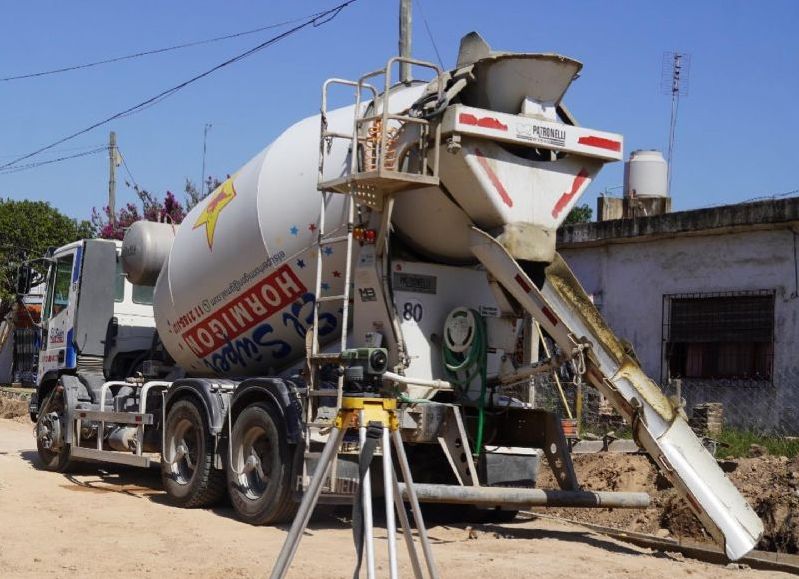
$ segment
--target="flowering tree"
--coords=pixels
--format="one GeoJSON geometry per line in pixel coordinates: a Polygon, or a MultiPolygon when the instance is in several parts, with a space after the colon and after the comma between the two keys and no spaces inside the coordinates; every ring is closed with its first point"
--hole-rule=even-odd
{"type": "Polygon", "coordinates": [[[137,204],[129,203],[117,211],[113,220],[110,208],[106,206],[101,212],[93,207],[91,222],[96,231],[99,238],[123,240],[125,231],[136,221],[143,220],[161,222],[181,223],[187,212],[171,191],[167,191],[163,200],[159,199],[154,195],[145,190],[137,189],[136,193],[141,203],[141,210],[137,204]]]}

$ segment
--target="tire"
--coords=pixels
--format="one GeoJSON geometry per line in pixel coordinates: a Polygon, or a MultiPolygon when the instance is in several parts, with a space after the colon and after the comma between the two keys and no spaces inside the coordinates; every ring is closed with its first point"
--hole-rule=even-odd
{"type": "Polygon", "coordinates": [[[65,442],[66,425],[65,416],[65,401],[63,392],[56,386],[45,399],[37,416],[35,432],[38,454],[43,470],[55,472],[65,472],[71,464],[71,445],[65,442]]]}
{"type": "Polygon", "coordinates": [[[237,417],[232,430],[232,455],[227,467],[228,491],[231,502],[238,516],[242,521],[256,525],[278,524],[292,521],[299,505],[292,497],[292,465],[291,454],[283,423],[272,408],[264,404],[255,404],[245,408],[237,417]]]}
{"type": "Polygon", "coordinates": [[[196,508],[212,506],[224,496],[224,472],[214,468],[214,440],[210,432],[204,410],[194,399],[186,398],[176,401],[170,409],[164,427],[165,447],[162,452],[161,471],[163,486],[173,503],[184,508],[196,508]]]}

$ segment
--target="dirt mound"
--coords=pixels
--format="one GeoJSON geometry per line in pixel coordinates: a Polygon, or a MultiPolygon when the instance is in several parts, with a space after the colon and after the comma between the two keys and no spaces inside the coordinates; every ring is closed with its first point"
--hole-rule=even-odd
{"type": "MultiPolygon", "coordinates": [[[[607,526],[619,529],[710,542],[711,538],[683,501],[645,455],[603,454],[577,455],[573,457],[578,479],[585,490],[610,491],[641,491],[649,493],[652,498],[650,507],[643,510],[606,509],[549,509],[544,512],[583,522],[607,526]]],[[[761,456],[724,462],[729,477],[750,503],[764,523],[765,533],[757,548],[788,553],[799,553],[799,457],[790,461],[786,457],[761,456]]],[[[539,484],[540,488],[556,488],[556,483],[548,469],[543,469],[539,484]]]]}
{"type": "Polygon", "coordinates": [[[30,422],[28,411],[28,405],[27,400],[23,399],[0,396],[0,418],[11,419],[21,422],[30,422]]]}

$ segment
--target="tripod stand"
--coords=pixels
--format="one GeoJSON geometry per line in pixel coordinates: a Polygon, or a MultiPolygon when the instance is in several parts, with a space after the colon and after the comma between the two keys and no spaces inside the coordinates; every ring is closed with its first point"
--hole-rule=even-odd
{"type": "Polygon", "coordinates": [[[421,579],[423,575],[391,456],[392,443],[402,475],[419,536],[428,573],[433,578],[437,579],[438,575],[418,500],[413,486],[410,468],[399,431],[395,400],[389,398],[345,396],[312,478],[270,576],[274,579],[282,579],[286,574],[321,493],[322,487],[347,431],[358,428],[360,444],[360,500],[362,507],[362,529],[355,515],[353,519],[353,530],[356,542],[357,561],[354,577],[359,575],[362,549],[365,545],[367,578],[374,579],[375,572],[371,485],[369,475],[369,465],[378,440],[382,451],[382,460],[390,579],[398,578],[396,539],[395,507],[398,515],[415,577],[421,579]]]}

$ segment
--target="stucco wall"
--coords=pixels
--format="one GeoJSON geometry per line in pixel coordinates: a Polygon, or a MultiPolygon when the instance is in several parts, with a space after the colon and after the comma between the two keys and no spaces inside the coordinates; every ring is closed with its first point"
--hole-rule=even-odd
{"type": "Polygon", "coordinates": [[[683,394],[689,407],[702,402],[723,402],[725,407],[725,419],[728,424],[799,435],[799,300],[797,296],[793,232],[779,225],[773,229],[711,235],[682,236],[668,239],[638,239],[632,242],[603,244],[598,246],[561,248],[561,252],[589,294],[593,294],[601,311],[614,331],[632,343],[645,371],[657,381],[662,381],[661,350],[664,295],[695,292],[713,292],[768,289],[775,292],[774,380],[772,385],[683,381],[683,394]]]}

